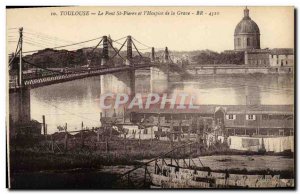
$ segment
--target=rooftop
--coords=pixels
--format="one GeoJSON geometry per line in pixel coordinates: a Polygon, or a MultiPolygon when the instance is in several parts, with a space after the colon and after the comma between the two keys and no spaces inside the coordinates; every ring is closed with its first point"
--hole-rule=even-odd
{"type": "Polygon", "coordinates": [[[132,109],[132,112],[145,113],[152,113],[156,114],[160,113],[164,114],[165,113],[182,114],[183,113],[187,114],[189,113],[210,114],[214,114],[220,107],[228,113],[234,114],[243,113],[248,112],[246,113],[261,114],[294,114],[294,105],[241,105],[199,105],[199,109],[183,109],[179,110],[173,109],[161,109],[157,108],[153,109],[141,109],[143,110],[136,109],[132,109]]]}

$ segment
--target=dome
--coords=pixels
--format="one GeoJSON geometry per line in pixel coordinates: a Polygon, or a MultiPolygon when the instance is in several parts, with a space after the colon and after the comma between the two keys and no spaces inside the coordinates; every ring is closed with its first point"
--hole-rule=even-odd
{"type": "Polygon", "coordinates": [[[254,49],[260,49],[260,31],[258,26],[249,16],[249,11],[246,6],[244,10],[244,16],[242,20],[238,23],[235,29],[234,36],[234,50],[241,51],[249,50],[254,49]]]}
{"type": "Polygon", "coordinates": [[[249,16],[249,10],[246,8],[244,11],[244,15],[243,19],[239,22],[235,29],[235,31],[234,35],[245,34],[260,34],[260,31],[258,26],[249,16]]]}

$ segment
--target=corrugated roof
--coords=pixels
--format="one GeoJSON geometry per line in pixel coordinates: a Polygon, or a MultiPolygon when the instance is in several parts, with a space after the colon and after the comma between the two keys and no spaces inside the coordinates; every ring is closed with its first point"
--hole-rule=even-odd
{"type": "Polygon", "coordinates": [[[260,114],[264,113],[267,114],[293,114],[294,110],[294,106],[292,105],[239,105],[199,105],[199,109],[185,109],[181,110],[171,109],[161,109],[157,108],[147,109],[134,109],[130,110],[133,112],[144,113],[152,113],[156,114],[161,113],[161,114],[166,113],[172,113],[174,114],[187,113],[212,114],[214,114],[218,107],[222,107],[226,112],[227,113],[234,113],[238,114],[239,113],[243,113],[247,110],[247,113],[260,114]]]}

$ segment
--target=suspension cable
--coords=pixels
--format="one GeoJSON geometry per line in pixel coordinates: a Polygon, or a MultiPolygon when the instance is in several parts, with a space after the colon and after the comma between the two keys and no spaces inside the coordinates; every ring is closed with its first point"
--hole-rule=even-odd
{"type": "Polygon", "coordinates": [[[116,42],[123,39],[127,37],[128,36],[125,36],[116,40],[112,40],[112,42],[116,42]]]}
{"type": "Polygon", "coordinates": [[[100,45],[103,40],[103,37],[99,42],[93,49],[90,54],[91,55],[93,56],[89,58],[91,59],[89,60],[92,60],[94,56],[94,52],[99,45],[100,45]]]}
{"type": "Polygon", "coordinates": [[[113,47],[110,41],[108,41],[108,42],[115,52],[115,53],[116,54],[111,57],[113,58],[117,55],[124,60],[125,60],[119,53],[126,43],[127,41],[127,39],[126,39],[123,44],[118,51],[113,47]]]}
{"type": "MultiPolygon", "coordinates": [[[[102,38],[103,37],[100,37],[96,38],[80,42],[66,45],[61,46],[53,47],[50,49],[55,49],[67,47],[76,45],[84,43],[89,42],[102,38]]],[[[28,51],[22,53],[30,53],[40,51],[38,50],[31,50],[33,51],[28,51]]]]}
{"type": "Polygon", "coordinates": [[[25,58],[22,59],[23,61],[24,62],[30,65],[44,70],[56,73],[62,74],[62,75],[65,73],[57,71],[56,71],[41,67],[38,65],[32,63],[25,60],[23,59],[25,58]]]}
{"type": "Polygon", "coordinates": [[[16,58],[16,56],[20,53],[20,49],[13,57],[10,61],[9,64],[9,66],[11,66],[13,62],[16,58]]]}
{"type": "Polygon", "coordinates": [[[171,58],[169,54],[169,58],[173,64],[174,64],[173,60],[171,58]]]}
{"type": "Polygon", "coordinates": [[[19,45],[20,43],[20,38],[19,38],[17,46],[15,52],[15,54],[11,60],[10,60],[9,65],[10,67],[13,61],[14,61],[16,57],[20,52],[19,45]],[[19,48],[19,51],[16,50],[18,50],[19,48]]]}
{"type": "Polygon", "coordinates": [[[153,48],[152,47],[145,44],[137,40],[133,37],[132,37],[135,41],[144,46],[149,48],[153,48]]]}
{"type": "Polygon", "coordinates": [[[133,40],[132,43],[136,51],[137,51],[141,58],[143,58],[143,57],[137,48],[133,40]]]}

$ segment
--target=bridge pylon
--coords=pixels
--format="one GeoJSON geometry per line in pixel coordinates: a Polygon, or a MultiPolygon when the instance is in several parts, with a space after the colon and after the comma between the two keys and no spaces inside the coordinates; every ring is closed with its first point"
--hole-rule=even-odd
{"type": "Polygon", "coordinates": [[[103,48],[101,62],[101,66],[107,65],[105,64],[107,63],[109,58],[108,49],[108,40],[107,36],[103,36],[103,48]]]}
{"type": "Polygon", "coordinates": [[[154,47],[152,47],[151,52],[151,62],[155,62],[155,51],[154,47]]]}
{"type": "Polygon", "coordinates": [[[130,66],[132,62],[131,63],[132,59],[132,40],[131,36],[127,36],[127,55],[125,64],[128,66],[130,66]]]}
{"type": "Polygon", "coordinates": [[[166,63],[169,63],[169,54],[168,47],[165,47],[164,56],[164,61],[162,62],[166,63]]]}
{"type": "MultiPolygon", "coordinates": [[[[16,68],[17,70],[12,73],[12,77],[14,78],[14,84],[16,88],[23,88],[24,84],[23,77],[23,57],[22,59],[23,50],[22,52],[23,46],[23,27],[22,27],[20,28],[19,29],[19,39],[17,45],[16,51],[12,56],[12,57],[9,62],[9,69],[11,70],[15,69],[13,67],[13,63],[18,56],[19,58],[19,63],[17,68],[16,68]]],[[[11,77],[11,74],[10,75],[11,77]]]]}

